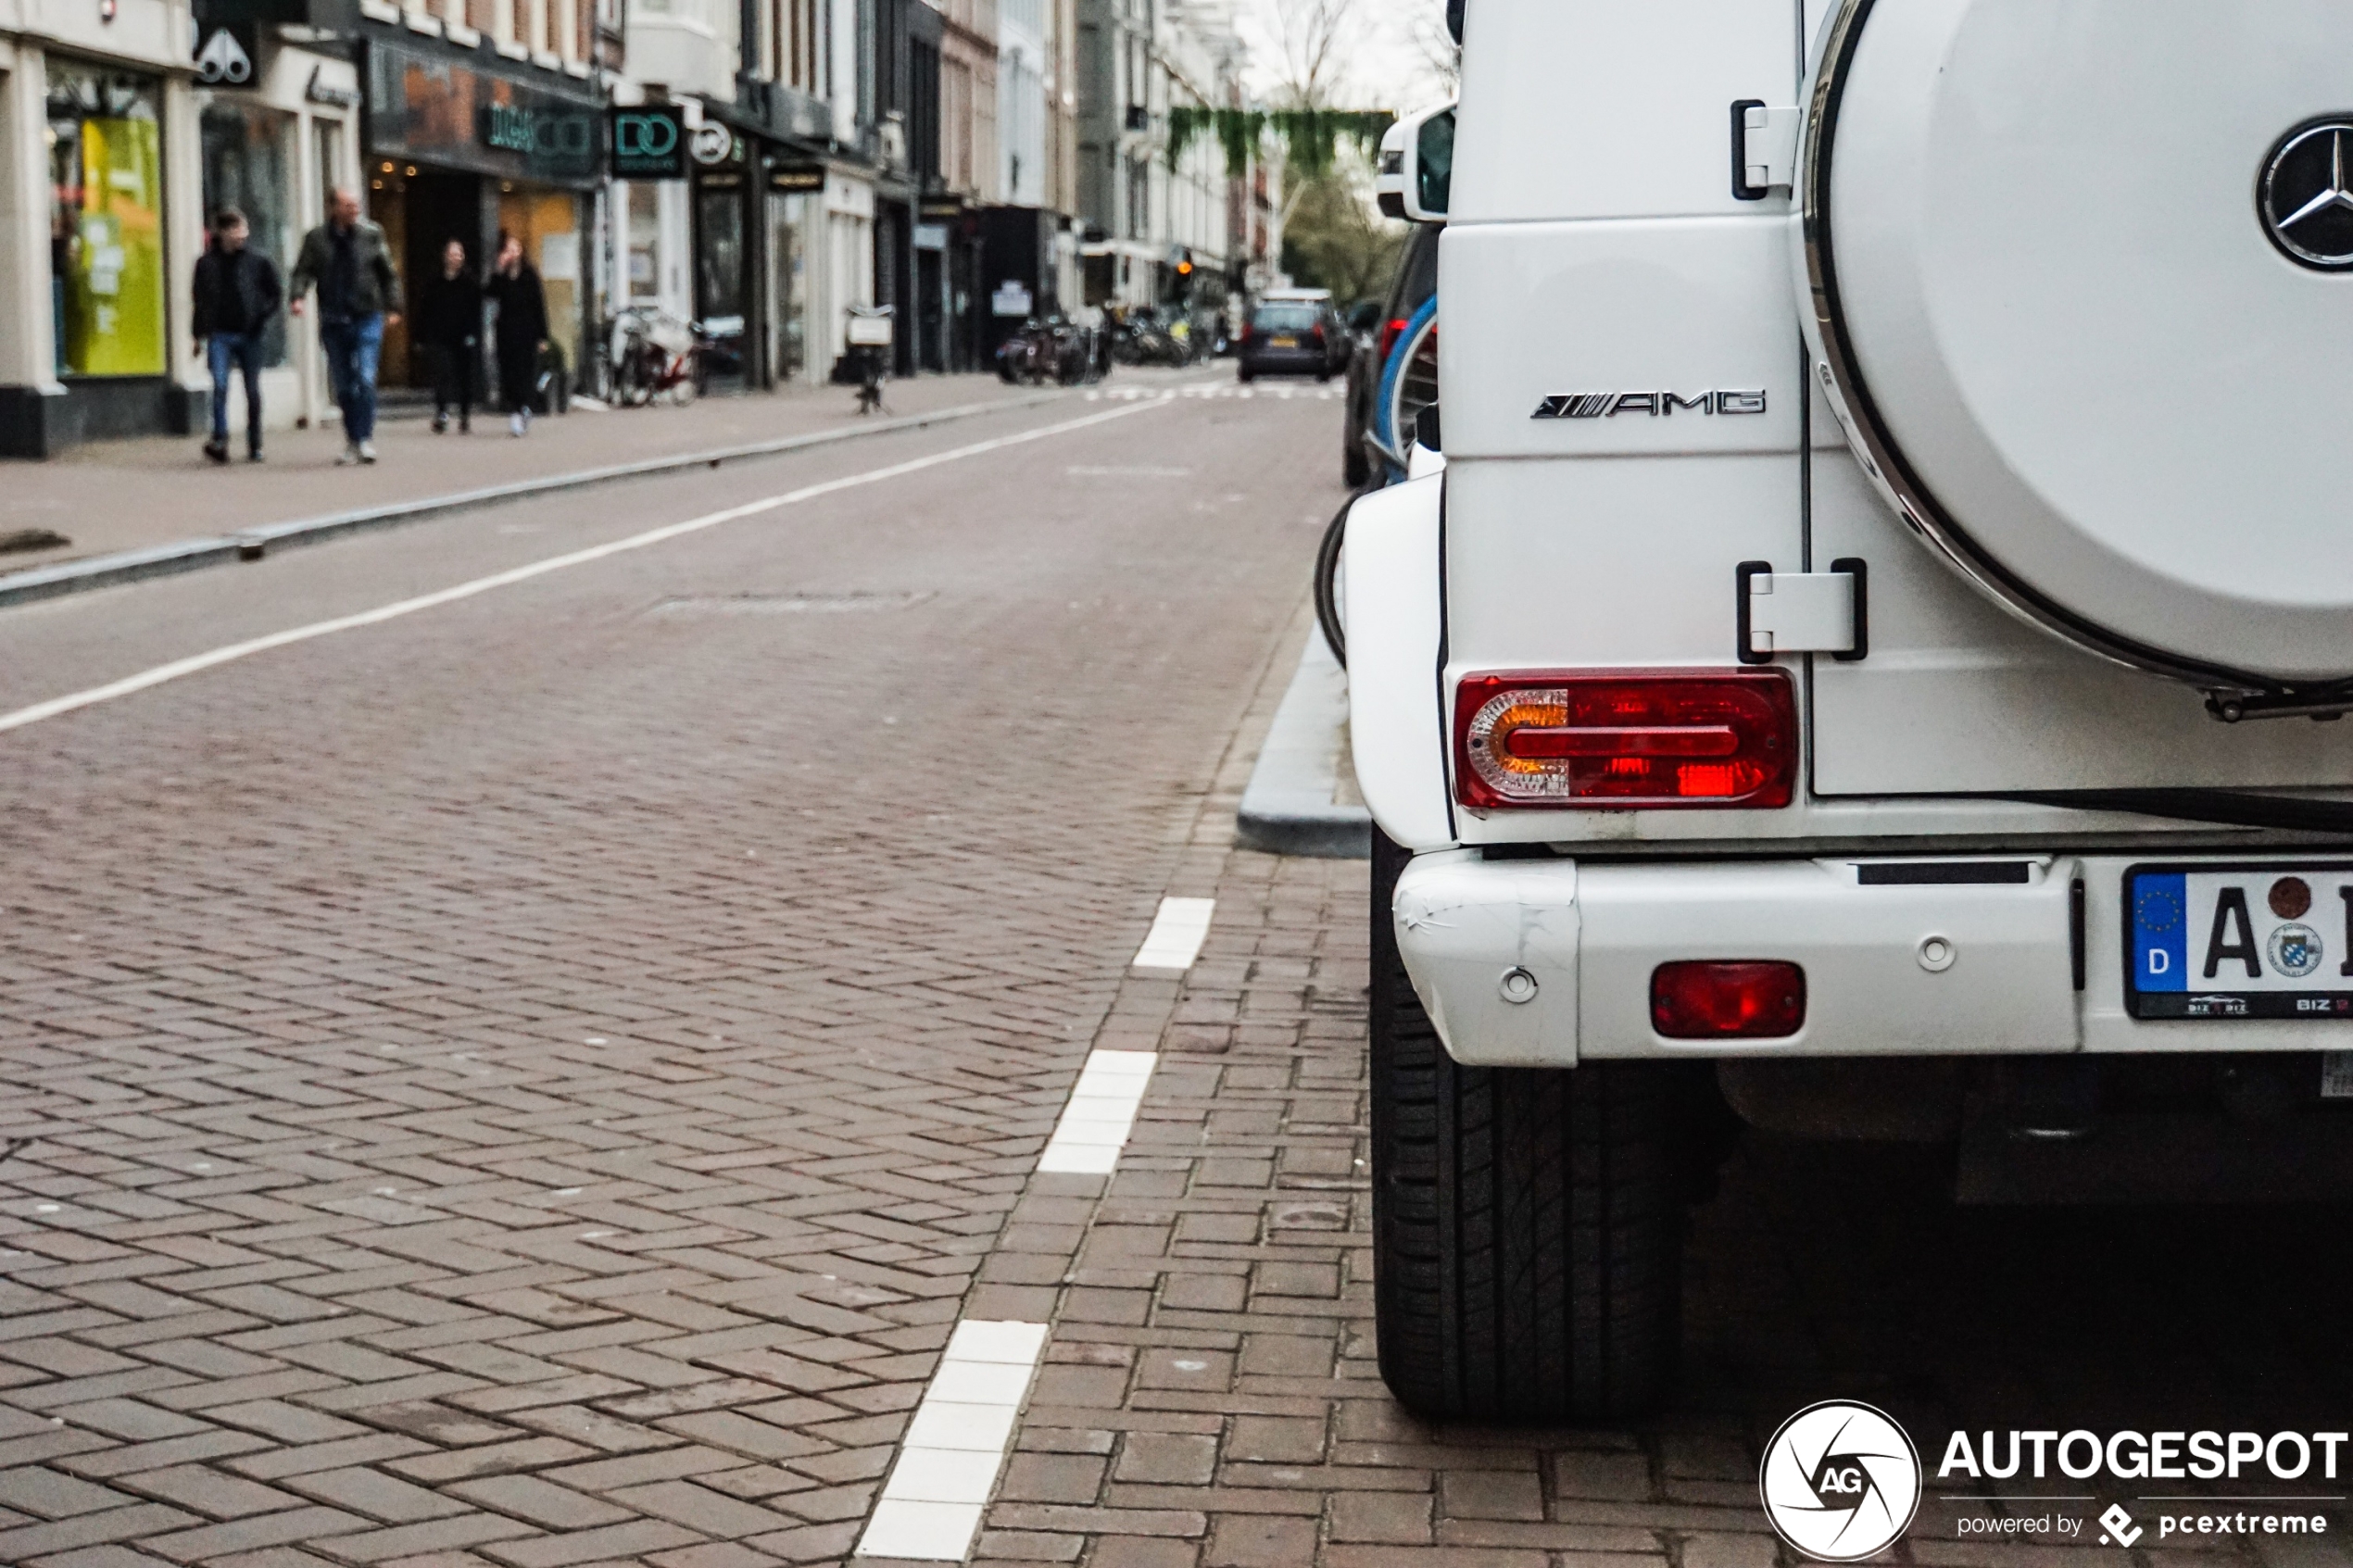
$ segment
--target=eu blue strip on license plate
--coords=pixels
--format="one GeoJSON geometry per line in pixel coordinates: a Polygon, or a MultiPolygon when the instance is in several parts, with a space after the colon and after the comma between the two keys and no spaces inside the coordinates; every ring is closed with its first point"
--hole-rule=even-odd
{"type": "Polygon", "coordinates": [[[2279,1018],[2353,1019],[2353,864],[2135,866],[2123,879],[2126,999],[2132,1016],[2151,1019],[2279,1018]]]}

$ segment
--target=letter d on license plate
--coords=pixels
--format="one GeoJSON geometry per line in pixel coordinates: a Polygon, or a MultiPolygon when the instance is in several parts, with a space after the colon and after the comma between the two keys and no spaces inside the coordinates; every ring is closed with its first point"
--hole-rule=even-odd
{"type": "Polygon", "coordinates": [[[2353,1020],[2353,864],[2137,866],[2127,871],[2123,884],[2127,1010],[2134,1017],[2151,1019],[2304,1018],[2353,1020]]]}

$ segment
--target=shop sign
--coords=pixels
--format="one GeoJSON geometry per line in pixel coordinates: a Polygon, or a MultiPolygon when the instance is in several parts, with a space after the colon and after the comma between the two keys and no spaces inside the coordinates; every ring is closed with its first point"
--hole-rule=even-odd
{"type": "Polygon", "coordinates": [[[196,81],[202,85],[237,87],[248,85],[253,78],[257,34],[252,23],[226,23],[216,26],[201,39],[195,55],[196,81]]]}
{"type": "Polygon", "coordinates": [[[305,98],[311,103],[349,110],[359,108],[362,96],[356,86],[346,86],[328,79],[326,63],[322,61],[314,67],[305,91],[305,98]]]}
{"type": "Polygon", "coordinates": [[[779,192],[816,192],[824,189],[826,174],[824,165],[818,163],[783,164],[771,167],[768,182],[772,190],[779,192]]]}
{"type": "Polygon", "coordinates": [[[375,44],[368,50],[370,149],[493,176],[552,183],[584,184],[598,177],[604,147],[602,106],[481,71],[445,56],[431,56],[391,44],[375,44]]]}
{"type": "Polygon", "coordinates": [[[609,116],[611,153],[610,173],[617,179],[636,182],[684,179],[687,172],[688,132],[682,105],[659,105],[610,109],[609,116]]]}
{"type": "Polygon", "coordinates": [[[695,163],[708,168],[723,166],[738,160],[740,151],[736,138],[724,125],[708,122],[694,129],[689,141],[689,150],[695,163]]]}

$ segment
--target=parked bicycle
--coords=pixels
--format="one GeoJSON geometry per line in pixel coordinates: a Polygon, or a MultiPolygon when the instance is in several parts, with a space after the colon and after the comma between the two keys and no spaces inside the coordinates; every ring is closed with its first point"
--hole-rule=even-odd
{"type": "Polygon", "coordinates": [[[1000,378],[1010,383],[1076,385],[1098,380],[1102,372],[1102,357],[1098,351],[1096,330],[1056,315],[1042,319],[1033,318],[1005,340],[996,355],[996,367],[1000,378]]]}
{"type": "Polygon", "coordinates": [[[716,345],[700,325],[648,307],[628,307],[615,314],[611,330],[612,400],[620,406],[643,408],[660,396],[680,405],[691,402],[704,388],[707,378],[706,359],[716,345]]]}
{"type": "Polygon", "coordinates": [[[857,408],[862,415],[884,410],[884,383],[895,338],[894,306],[865,307],[850,306],[846,325],[846,355],[857,378],[857,408]]]}

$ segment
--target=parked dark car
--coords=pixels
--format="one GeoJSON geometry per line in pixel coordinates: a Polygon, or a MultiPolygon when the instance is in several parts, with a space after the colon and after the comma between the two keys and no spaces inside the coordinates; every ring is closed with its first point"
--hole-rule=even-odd
{"type": "Polygon", "coordinates": [[[1377,422],[1376,402],[1386,362],[1414,315],[1436,293],[1440,224],[1416,225],[1407,242],[1376,329],[1368,340],[1361,339],[1348,364],[1343,439],[1343,477],[1352,489],[1363,486],[1375,476],[1375,459],[1365,438],[1377,422]]]}
{"type": "Polygon", "coordinates": [[[1257,304],[1238,351],[1238,378],[1246,383],[1262,374],[1312,375],[1324,382],[1346,367],[1351,337],[1327,290],[1277,290],[1268,292],[1257,304]]]}

